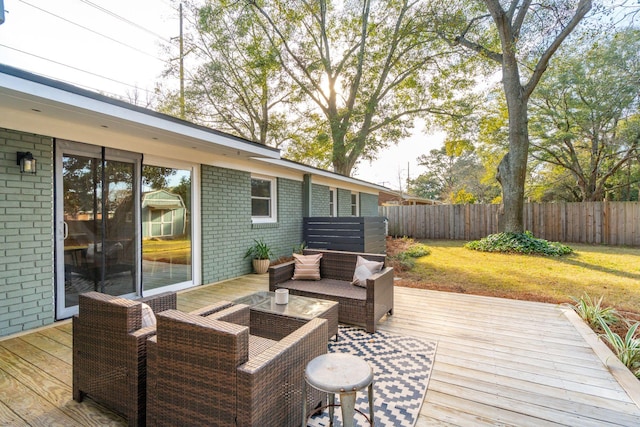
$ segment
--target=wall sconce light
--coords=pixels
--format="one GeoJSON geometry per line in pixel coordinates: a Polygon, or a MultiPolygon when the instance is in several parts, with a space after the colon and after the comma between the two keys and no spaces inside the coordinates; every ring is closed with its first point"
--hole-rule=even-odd
{"type": "Polygon", "coordinates": [[[25,173],[36,174],[36,160],[33,156],[31,152],[17,152],[17,163],[20,167],[20,172],[25,173]]]}

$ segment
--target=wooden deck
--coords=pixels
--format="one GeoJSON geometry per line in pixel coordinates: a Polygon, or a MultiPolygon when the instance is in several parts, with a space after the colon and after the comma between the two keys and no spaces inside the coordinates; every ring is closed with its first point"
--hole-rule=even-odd
{"type": "MultiPolygon", "coordinates": [[[[394,316],[382,321],[379,327],[386,331],[437,340],[438,344],[435,363],[418,426],[535,426],[562,425],[575,426],[640,426],[640,383],[572,312],[553,305],[403,288],[396,288],[394,316]]],[[[50,327],[0,341],[0,425],[23,426],[84,426],[125,425],[123,418],[86,399],[81,405],[72,400],[72,339],[70,322],[66,321],[50,327]]],[[[267,288],[266,276],[251,275],[181,293],[179,297],[179,309],[188,311],[219,299],[231,299],[267,288]]]]}

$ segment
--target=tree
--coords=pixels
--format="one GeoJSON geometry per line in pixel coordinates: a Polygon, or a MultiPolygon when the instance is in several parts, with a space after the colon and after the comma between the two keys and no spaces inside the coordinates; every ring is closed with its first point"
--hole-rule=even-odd
{"type": "Polygon", "coordinates": [[[442,46],[430,29],[425,2],[402,0],[365,0],[361,2],[301,1],[297,2],[245,0],[261,18],[262,25],[273,46],[278,48],[279,61],[293,83],[302,113],[297,119],[314,118],[311,128],[315,132],[313,153],[323,156],[330,155],[329,160],[335,172],[349,176],[360,159],[374,159],[379,150],[407,136],[415,117],[431,112],[442,112],[444,107],[433,103],[432,91],[445,90],[446,86],[439,86],[432,68],[444,63],[442,58],[450,49],[442,46]]]}
{"type": "MultiPolygon", "coordinates": [[[[640,80],[640,62],[637,55],[640,50],[640,30],[628,30],[614,35],[605,35],[587,49],[575,48],[564,49],[553,69],[547,72],[531,100],[531,154],[533,158],[566,169],[573,177],[578,189],[581,201],[599,201],[604,199],[606,191],[614,189],[611,184],[617,172],[624,168],[638,155],[640,147],[638,128],[640,95],[637,84],[640,80]]],[[[624,181],[617,185],[627,185],[624,181]]]]}
{"type": "Polygon", "coordinates": [[[484,182],[485,169],[473,151],[466,151],[455,153],[450,152],[445,146],[440,149],[431,150],[429,154],[418,157],[418,163],[426,168],[426,172],[422,174],[415,179],[410,181],[409,191],[418,196],[451,203],[459,203],[490,202],[496,195],[493,187],[484,182]]]}
{"type": "Polygon", "coordinates": [[[508,150],[498,166],[497,178],[502,188],[504,208],[502,223],[503,231],[520,233],[524,231],[523,216],[524,193],[529,145],[528,124],[528,102],[554,54],[592,7],[591,0],[575,0],[535,3],[530,0],[513,0],[501,3],[497,0],[461,0],[458,4],[449,0],[445,4],[438,3],[433,12],[441,24],[439,30],[442,37],[454,45],[460,45],[481,56],[501,65],[502,87],[506,99],[508,115],[508,150]]]}
{"type": "MultiPolygon", "coordinates": [[[[261,26],[256,25],[256,15],[241,2],[217,1],[196,2],[192,1],[185,2],[185,14],[193,30],[184,38],[185,50],[195,65],[189,68],[185,91],[186,119],[265,145],[277,147],[283,144],[289,136],[286,102],[290,94],[290,87],[278,61],[277,44],[272,44],[261,26]]],[[[174,93],[165,103],[166,108],[177,107],[175,99],[178,95],[174,93]]]]}

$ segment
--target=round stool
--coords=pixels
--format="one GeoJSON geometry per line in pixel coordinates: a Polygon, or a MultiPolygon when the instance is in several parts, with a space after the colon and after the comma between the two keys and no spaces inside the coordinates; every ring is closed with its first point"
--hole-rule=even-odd
{"type": "MultiPolygon", "coordinates": [[[[330,427],[333,423],[334,407],[341,406],[343,425],[347,427],[352,427],[355,413],[355,403],[357,391],[368,387],[369,408],[369,423],[373,426],[374,422],[373,395],[373,371],[367,362],[356,356],[340,353],[329,353],[317,357],[309,362],[305,370],[305,381],[303,385],[303,417],[302,426],[306,427],[307,423],[307,384],[323,392],[329,393],[329,401],[327,406],[329,407],[330,427]],[[340,405],[335,405],[335,392],[340,394],[340,405]]],[[[320,407],[313,412],[320,411],[326,407],[320,407]]]]}

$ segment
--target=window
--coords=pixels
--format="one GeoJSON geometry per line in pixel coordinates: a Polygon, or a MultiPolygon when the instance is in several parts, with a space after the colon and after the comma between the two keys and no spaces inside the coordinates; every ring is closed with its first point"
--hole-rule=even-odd
{"type": "Polygon", "coordinates": [[[351,215],[354,216],[359,216],[359,193],[353,193],[352,191],[351,196],[351,215]]]}
{"type": "Polygon", "coordinates": [[[255,176],[251,178],[251,207],[252,221],[256,223],[263,222],[277,222],[276,193],[276,178],[258,177],[255,176]]]}
{"type": "Polygon", "coordinates": [[[173,214],[173,210],[151,209],[149,211],[150,218],[149,221],[149,237],[156,237],[171,236],[174,234],[173,227],[174,219],[173,214]]]}
{"type": "Polygon", "coordinates": [[[329,197],[329,216],[333,217],[337,217],[337,192],[335,188],[330,188],[329,197]]]}

